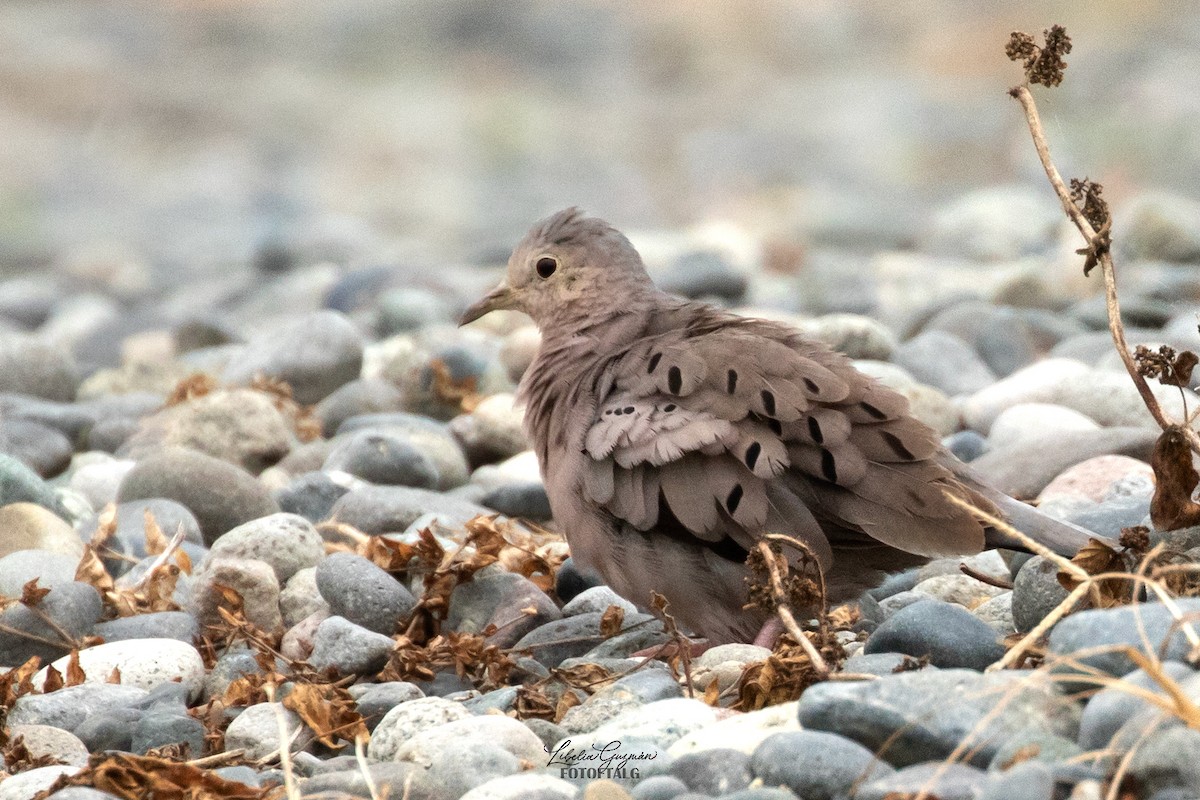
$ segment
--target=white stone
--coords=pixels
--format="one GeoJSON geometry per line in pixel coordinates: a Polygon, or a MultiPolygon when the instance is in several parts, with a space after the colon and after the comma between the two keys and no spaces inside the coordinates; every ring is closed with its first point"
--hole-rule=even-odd
{"type": "Polygon", "coordinates": [[[82,769],[78,766],[56,765],[37,768],[19,773],[4,780],[0,785],[0,800],[29,800],[52,784],[62,775],[74,775],[82,769]]]}
{"type": "Polygon", "coordinates": [[[433,763],[439,753],[453,749],[465,748],[469,750],[474,742],[491,744],[509,752],[519,759],[537,764],[545,757],[544,745],[531,729],[513,718],[496,714],[473,715],[422,731],[419,736],[410,737],[398,750],[394,758],[399,761],[410,761],[420,765],[433,763]]]}
{"type": "Polygon", "coordinates": [[[798,720],[798,700],[765,708],[757,711],[734,715],[692,732],[675,742],[668,750],[669,755],[676,757],[694,752],[717,748],[733,748],[750,756],[763,740],[776,733],[801,730],[798,720]]]}
{"type": "Polygon", "coordinates": [[[1100,425],[1083,413],[1064,406],[1048,403],[1020,403],[1003,410],[993,421],[988,437],[989,445],[993,448],[1001,448],[1027,438],[1042,438],[1050,431],[1083,431],[1100,429],[1100,425]]]}
{"type": "Polygon", "coordinates": [[[579,794],[576,786],[560,778],[543,773],[527,772],[495,778],[472,789],[462,796],[459,800],[525,800],[530,797],[536,797],[540,800],[572,800],[579,794]]]}
{"type": "Polygon", "coordinates": [[[373,761],[388,761],[395,760],[400,749],[410,738],[427,730],[450,722],[467,718],[472,714],[460,704],[440,697],[426,697],[399,704],[391,709],[378,724],[372,735],[368,748],[369,758],[373,761]]]}
{"type": "MultiPolygon", "coordinates": [[[[120,670],[121,685],[138,687],[149,691],[167,682],[179,682],[185,686],[190,697],[197,697],[202,687],[205,671],[201,655],[192,645],[173,639],[151,638],[125,640],[102,644],[79,651],[79,665],[85,675],[85,683],[107,683],[115,667],[120,670]]],[[[50,665],[65,677],[70,657],[65,655],[50,665]]],[[[43,687],[49,666],[38,672],[33,679],[35,687],[43,687]]]]}
{"type": "Polygon", "coordinates": [[[225,746],[227,750],[245,749],[245,759],[250,761],[264,758],[281,749],[279,716],[283,716],[285,731],[290,741],[289,752],[301,750],[309,744],[314,737],[295,712],[285,708],[281,703],[260,703],[248,707],[228,725],[225,735],[225,746]]]}

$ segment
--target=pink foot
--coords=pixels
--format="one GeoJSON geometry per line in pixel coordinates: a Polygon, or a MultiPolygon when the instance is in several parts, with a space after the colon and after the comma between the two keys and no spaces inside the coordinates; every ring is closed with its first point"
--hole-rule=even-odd
{"type": "Polygon", "coordinates": [[[767,648],[772,649],[781,633],[783,633],[784,629],[782,622],[777,616],[771,616],[763,625],[753,642],[754,645],[767,648]]]}

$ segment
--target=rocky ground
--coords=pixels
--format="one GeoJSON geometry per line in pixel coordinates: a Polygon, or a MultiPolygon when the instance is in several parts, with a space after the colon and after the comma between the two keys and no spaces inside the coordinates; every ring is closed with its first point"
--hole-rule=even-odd
{"type": "MultiPolygon", "coordinates": [[[[937,798],[1097,796],[1116,771],[1136,797],[1183,798],[1200,793],[1195,705],[1200,699],[1193,634],[1173,616],[1200,613],[1198,598],[1074,611],[1000,671],[987,671],[1067,598],[1059,566],[1045,559],[984,554],[964,560],[981,581],[950,558],[895,577],[811,631],[828,658],[857,679],[818,682],[795,648],[716,647],[685,665],[665,651],[647,664],[632,653],[673,641],[673,627],[578,573],[558,535],[511,394],[539,341],[525,317],[499,314],[460,330],[454,315],[496,278],[497,264],[449,268],[422,286],[401,272],[317,263],[121,299],[118,287],[45,272],[0,284],[0,525],[2,691],[7,715],[0,800],[29,798],[53,785],[59,798],[146,796],[147,787],[202,786],[210,797],[257,797],[288,780],[299,796],[446,798],[882,798],[927,787],[937,798]],[[603,759],[589,748],[618,741],[603,759]]],[[[770,242],[735,250],[699,236],[652,232],[638,237],[659,282],[679,293],[786,320],[848,352],[862,368],[903,393],[952,450],[1002,489],[1111,538],[1148,521],[1155,428],[1112,351],[1096,286],[1083,283],[1051,201],[1034,191],[997,190],[956,199],[938,211],[930,247],[860,259],[844,252],[798,252],[781,264],[770,242]],[[1038,231],[1008,221],[1037,217],[1038,231]]],[[[1121,249],[1123,297],[1132,341],[1197,346],[1199,225],[1186,199],[1147,194],[1129,207],[1121,249]]],[[[1159,543],[1158,566],[1200,563],[1200,529],[1150,533],[1105,568],[1124,569],[1159,543]]],[[[1200,403],[1190,391],[1160,387],[1162,402],[1177,414],[1200,403]]],[[[1194,594],[1194,580],[1154,572],[1169,593],[1194,594]]]]}

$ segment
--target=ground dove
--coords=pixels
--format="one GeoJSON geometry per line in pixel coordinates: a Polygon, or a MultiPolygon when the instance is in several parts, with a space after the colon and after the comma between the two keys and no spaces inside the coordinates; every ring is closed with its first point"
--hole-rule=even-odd
{"type": "Polygon", "coordinates": [[[630,241],[607,223],[570,208],[539,222],[515,248],[503,282],[464,313],[463,325],[495,309],[517,309],[531,316],[543,334],[540,350],[520,383],[527,431],[534,444],[553,512],[579,567],[594,569],[615,592],[644,607],[654,590],[666,597],[677,620],[714,643],[752,641],[770,613],[748,607],[747,554],[766,532],[782,533],[802,541],[820,562],[831,602],[851,600],[892,573],[938,557],[973,553],[1002,542],[970,513],[946,499],[947,492],[1035,531],[1055,549],[1073,554],[1087,536],[983,485],[941,447],[936,433],[910,415],[906,399],[853,368],[848,358],[782,324],[741,316],[657,291],[630,241]]]}

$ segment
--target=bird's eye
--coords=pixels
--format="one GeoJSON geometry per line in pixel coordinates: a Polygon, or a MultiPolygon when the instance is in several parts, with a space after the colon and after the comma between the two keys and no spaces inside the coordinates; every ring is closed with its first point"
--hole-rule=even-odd
{"type": "Polygon", "coordinates": [[[558,266],[557,260],[551,257],[542,257],[536,263],[535,268],[539,276],[543,279],[547,279],[553,275],[556,271],[558,266]]]}

